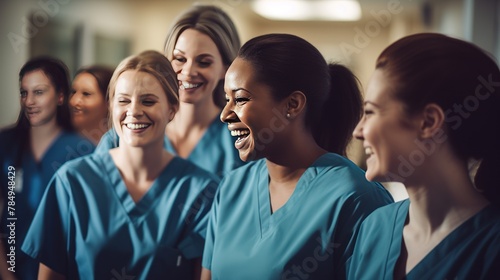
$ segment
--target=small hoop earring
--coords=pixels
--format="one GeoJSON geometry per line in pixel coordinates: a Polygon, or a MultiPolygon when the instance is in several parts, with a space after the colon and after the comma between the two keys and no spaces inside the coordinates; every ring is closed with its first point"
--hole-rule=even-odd
{"type": "Polygon", "coordinates": [[[290,118],[291,117],[290,113],[287,113],[286,116],[286,118],[290,118]]]}

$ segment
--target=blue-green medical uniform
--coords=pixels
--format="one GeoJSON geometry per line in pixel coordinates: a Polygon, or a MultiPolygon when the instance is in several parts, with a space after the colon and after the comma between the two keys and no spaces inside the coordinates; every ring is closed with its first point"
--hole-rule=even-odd
{"type": "MultiPolygon", "coordinates": [[[[500,279],[500,210],[495,206],[489,205],[463,223],[446,237],[421,260],[406,276],[406,280],[432,279],[500,279]]],[[[406,200],[378,209],[363,222],[353,254],[349,264],[349,279],[393,279],[394,270],[401,251],[403,230],[408,214],[410,200],[406,200]]]]}
{"type": "Polygon", "coordinates": [[[24,252],[69,279],[190,279],[194,270],[194,259],[202,256],[209,210],[215,194],[219,179],[186,160],[176,157],[168,164],[143,197],[135,203],[127,190],[119,171],[109,153],[95,153],[70,162],[60,168],[51,181],[39,207],[22,248],[24,252]]]}
{"type": "Polygon", "coordinates": [[[269,175],[265,158],[249,163],[229,173],[222,181],[215,199],[207,232],[207,238],[202,266],[211,271],[213,279],[236,279],[240,280],[269,279],[345,279],[345,263],[350,256],[361,221],[374,210],[393,201],[389,193],[379,184],[369,182],[365,179],[364,172],[348,159],[332,153],[327,153],[318,158],[303,174],[299,180],[293,193],[287,202],[275,212],[271,213],[269,189],[269,175]]]}
{"type": "MultiPolygon", "coordinates": [[[[20,279],[27,280],[37,279],[39,264],[21,251],[21,245],[48,183],[58,168],[69,160],[92,153],[95,147],[90,141],[73,133],[62,131],[47,149],[40,160],[37,162],[29,150],[21,151],[21,143],[14,129],[8,129],[0,133],[0,143],[1,185],[1,197],[3,201],[3,207],[1,221],[1,234],[6,238],[2,240],[7,254],[11,254],[11,246],[13,246],[15,254],[14,259],[16,276],[20,279]],[[14,186],[9,189],[9,177],[11,178],[14,186]],[[14,196],[9,195],[9,190],[14,190],[14,196]],[[13,168],[9,175],[9,166],[13,168]]],[[[10,255],[6,259],[11,260],[10,255]]]]}

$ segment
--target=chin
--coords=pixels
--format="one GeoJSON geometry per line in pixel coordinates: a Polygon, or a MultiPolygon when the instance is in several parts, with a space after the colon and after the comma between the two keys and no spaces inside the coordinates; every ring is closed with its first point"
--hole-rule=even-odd
{"type": "Polygon", "coordinates": [[[239,150],[239,155],[241,160],[245,162],[248,162],[257,160],[263,158],[262,156],[258,154],[255,150],[248,151],[248,150],[243,151],[239,150]]]}

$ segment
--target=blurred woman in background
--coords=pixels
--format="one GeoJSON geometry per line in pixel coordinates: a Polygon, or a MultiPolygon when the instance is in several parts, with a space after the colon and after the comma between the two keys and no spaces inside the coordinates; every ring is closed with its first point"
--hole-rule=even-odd
{"type": "Polygon", "coordinates": [[[68,108],[69,90],[69,76],[67,67],[62,61],[49,57],[38,57],[27,62],[21,69],[19,75],[21,112],[15,125],[0,132],[0,153],[1,173],[4,179],[0,184],[3,204],[1,233],[4,239],[11,234],[7,225],[11,223],[8,218],[18,218],[15,222],[15,244],[2,240],[2,247],[10,249],[10,245],[15,245],[15,274],[6,270],[8,265],[4,260],[8,251],[3,250],[0,254],[0,266],[2,274],[2,279],[36,279],[38,268],[38,263],[32,260],[19,249],[21,245],[48,183],[57,169],[67,161],[91,153],[94,149],[94,144],[74,133],[68,108]],[[13,205],[8,201],[15,201],[15,211],[11,211],[8,207],[13,205]]]}
{"type": "Polygon", "coordinates": [[[103,135],[108,129],[108,103],[106,99],[107,90],[111,77],[113,73],[113,69],[101,66],[90,66],[78,70],[72,83],[71,92],[69,103],[72,123],[78,133],[91,141],[97,145],[103,135]]]}

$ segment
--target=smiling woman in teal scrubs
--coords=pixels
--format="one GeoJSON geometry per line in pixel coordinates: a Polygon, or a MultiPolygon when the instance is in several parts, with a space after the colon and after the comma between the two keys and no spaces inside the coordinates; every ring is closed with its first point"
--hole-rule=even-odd
{"type": "Polygon", "coordinates": [[[1,168],[0,197],[2,207],[1,226],[0,231],[2,238],[0,242],[0,278],[31,280],[37,279],[38,263],[22,252],[21,246],[48,183],[58,168],[67,161],[91,153],[94,149],[94,144],[76,134],[70,120],[70,113],[68,109],[68,102],[70,91],[68,67],[61,61],[55,58],[42,56],[34,58],[25,63],[19,73],[19,94],[21,109],[17,122],[14,126],[0,131],[0,164],[1,168]],[[11,249],[15,255],[15,263],[14,272],[8,271],[7,261],[10,261],[11,249]],[[12,231],[16,237],[8,239],[11,234],[11,227],[7,226],[13,223],[15,227],[12,231]]]}
{"type": "Polygon", "coordinates": [[[173,117],[178,107],[177,80],[168,60],[159,52],[147,51],[122,61],[115,71],[110,83],[110,111],[114,127],[120,137],[120,146],[105,153],[99,153],[76,160],[62,166],[49,184],[22,248],[25,253],[40,261],[39,279],[110,279],[124,277],[138,279],[189,279],[198,278],[209,209],[216,190],[217,182],[212,175],[191,163],[169,153],[162,148],[165,126],[173,117]]]}
{"type": "Polygon", "coordinates": [[[355,137],[361,139],[368,155],[366,177],[370,180],[396,180],[405,184],[409,199],[378,209],[363,222],[350,264],[348,279],[497,279],[500,275],[500,188],[498,184],[498,172],[500,164],[500,150],[498,139],[500,132],[500,70],[491,57],[472,44],[438,34],[418,34],[403,38],[386,48],[378,58],[375,71],[368,86],[365,101],[365,115],[354,132],[355,137]],[[469,167],[472,161],[481,161],[473,182],[469,173],[469,167]]]}
{"type": "MultiPolygon", "coordinates": [[[[190,161],[220,178],[232,170],[243,164],[233,146],[235,138],[228,133],[226,128],[219,118],[220,111],[224,105],[224,76],[227,69],[235,57],[240,46],[240,40],[235,26],[230,17],[221,8],[211,5],[195,5],[178,17],[168,33],[164,47],[166,56],[171,62],[180,84],[179,91],[179,110],[175,117],[167,126],[164,146],[166,150],[190,161]]],[[[104,135],[97,148],[97,152],[106,151],[117,145],[115,132],[111,131],[104,135]]]]}
{"type": "Polygon", "coordinates": [[[238,137],[234,144],[242,160],[250,162],[225,176],[215,199],[209,224],[204,255],[202,279],[324,279],[345,278],[345,263],[350,255],[360,223],[373,210],[392,201],[389,194],[380,185],[366,181],[363,171],[343,156],[352,131],[361,114],[361,99],[356,79],[348,69],[340,65],[328,65],[317,49],[306,41],[296,36],[284,34],[271,34],[254,38],[245,44],[228,70],[225,81],[227,103],[221,115],[221,120],[226,123],[231,134],[238,137]]]}

